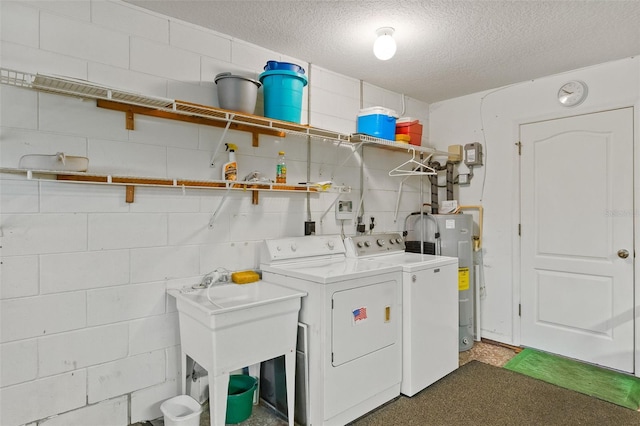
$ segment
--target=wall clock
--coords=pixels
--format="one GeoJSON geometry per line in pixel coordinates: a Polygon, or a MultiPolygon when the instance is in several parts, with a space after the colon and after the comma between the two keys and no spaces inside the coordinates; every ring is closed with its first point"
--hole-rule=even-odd
{"type": "Polygon", "coordinates": [[[562,105],[567,107],[576,106],[582,103],[586,98],[588,93],[588,89],[587,84],[581,81],[575,80],[567,82],[561,86],[557,94],[558,100],[562,105]]]}

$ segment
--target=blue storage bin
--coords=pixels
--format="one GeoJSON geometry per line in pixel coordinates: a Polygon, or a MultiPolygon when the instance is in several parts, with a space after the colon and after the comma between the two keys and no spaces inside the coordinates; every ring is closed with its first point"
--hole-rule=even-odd
{"type": "Polygon", "coordinates": [[[303,91],[308,82],[307,77],[303,74],[292,71],[284,70],[264,71],[258,78],[263,85],[263,91],[264,113],[265,117],[291,122],[300,123],[301,118],[303,91]]]}
{"type": "Polygon", "coordinates": [[[396,122],[398,117],[397,113],[393,110],[386,108],[377,106],[360,110],[357,121],[357,133],[360,133],[372,136],[377,138],[395,141],[396,122]]]}

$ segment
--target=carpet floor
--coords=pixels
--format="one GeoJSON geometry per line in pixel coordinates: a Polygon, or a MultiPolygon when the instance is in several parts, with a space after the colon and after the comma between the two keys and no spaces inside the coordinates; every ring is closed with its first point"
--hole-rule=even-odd
{"type": "Polygon", "coordinates": [[[404,425],[429,426],[496,425],[532,425],[559,426],[584,425],[613,426],[640,425],[640,413],[504,369],[492,366],[476,361],[471,361],[411,398],[402,396],[353,422],[352,426],[404,425]]]}
{"type": "MultiPolygon", "coordinates": [[[[503,425],[516,426],[574,426],[625,426],[640,425],[640,413],[525,376],[502,368],[516,353],[511,349],[477,341],[472,349],[459,354],[460,368],[411,398],[401,396],[355,421],[351,426],[450,426],[499,426],[503,425]]],[[[254,407],[252,417],[237,426],[286,426],[287,422],[274,415],[269,408],[259,405],[254,407]]],[[[205,404],[200,426],[209,426],[208,405],[205,404]]],[[[152,422],[138,423],[133,426],[162,426],[163,422],[161,418],[152,422]]]]}

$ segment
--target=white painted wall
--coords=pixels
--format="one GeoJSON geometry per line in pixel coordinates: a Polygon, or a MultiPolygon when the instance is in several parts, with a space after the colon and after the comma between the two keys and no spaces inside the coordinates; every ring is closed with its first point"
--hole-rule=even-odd
{"type": "MultiPolygon", "coordinates": [[[[302,235],[307,214],[305,194],[261,193],[259,206],[251,205],[250,194],[233,193],[222,209],[213,231],[206,225],[223,197],[221,191],[136,188],[134,204],[126,204],[123,187],[35,181],[13,174],[0,175],[1,282],[0,291],[0,425],[52,425],[123,424],[160,417],[159,403],[179,393],[179,335],[175,302],[165,294],[168,287],[194,283],[217,266],[235,270],[258,267],[257,250],[262,239],[302,235]]],[[[354,132],[358,109],[376,104],[402,111],[402,96],[359,81],[215,32],[115,1],[88,0],[43,2],[0,1],[1,29],[0,66],[30,73],[57,74],[151,95],[218,106],[214,76],[223,70],[257,76],[268,59],[291,61],[303,65],[311,75],[303,113],[314,126],[347,133],[354,132]]],[[[3,85],[0,89],[0,167],[16,168],[22,155],[63,153],[90,157],[89,172],[194,179],[219,179],[221,169],[207,166],[223,130],[217,128],[136,116],[136,131],[126,131],[124,113],[98,108],[91,102],[3,85]]],[[[398,181],[388,178],[387,170],[405,161],[407,155],[368,147],[341,165],[352,149],[325,141],[261,136],[259,148],[251,147],[251,134],[231,131],[226,140],[237,144],[240,177],[256,169],[273,178],[277,151],[286,151],[290,182],[307,181],[307,157],[311,148],[310,179],[352,186],[351,199],[360,200],[362,157],[366,160],[363,176],[365,222],[376,217],[376,231],[401,230],[403,221],[393,221],[398,181]]],[[[311,196],[311,215],[319,233],[334,234],[342,230],[332,210],[319,222],[337,195],[321,194],[311,196]]],[[[408,181],[400,206],[400,219],[417,208],[419,182],[408,181]]],[[[420,118],[428,131],[428,105],[406,97],[406,115],[420,118]]],[[[345,233],[354,234],[354,222],[346,222],[345,233]]],[[[256,114],[262,113],[260,93],[256,114]]]]}
{"type": "MultiPolygon", "coordinates": [[[[516,143],[519,139],[519,125],[526,123],[631,106],[635,107],[635,129],[640,128],[640,57],[635,57],[521,83],[430,105],[430,139],[435,146],[443,148],[450,144],[482,143],[485,154],[485,166],[474,170],[475,175],[470,186],[459,188],[459,198],[462,204],[482,204],[484,208],[483,267],[486,292],[481,302],[483,337],[516,345],[520,342],[519,321],[517,307],[519,300],[519,240],[517,234],[519,219],[519,164],[516,143]],[[572,108],[561,107],[555,95],[562,84],[571,79],[580,79],[589,85],[589,96],[583,104],[572,108]]],[[[635,131],[635,170],[640,166],[640,135],[635,131]]],[[[635,198],[640,199],[640,179],[635,173],[635,198]]],[[[571,159],[567,158],[567,179],[580,179],[571,174],[571,159]]],[[[636,309],[640,308],[640,287],[636,282],[636,309]]],[[[636,205],[636,242],[639,236],[636,205]]],[[[636,365],[640,361],[639,352],[636,348],[636,365]]],[[[594,163],[593,168],[596,174],[599,166],[594,163]]]]}

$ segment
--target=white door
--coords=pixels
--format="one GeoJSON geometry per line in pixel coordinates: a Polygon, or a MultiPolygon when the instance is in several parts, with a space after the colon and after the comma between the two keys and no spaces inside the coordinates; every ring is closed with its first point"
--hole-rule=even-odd
{"type": "Polygon", "coordinates": [[[610,111],[522,125],[520,129],[522,147],[521,160],[521,340],[523,345],[628,372],[634,372],[633,209],[633,108],[610,111]]]}

